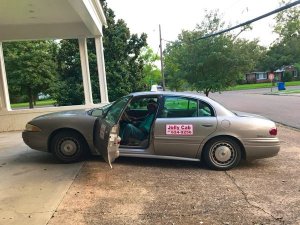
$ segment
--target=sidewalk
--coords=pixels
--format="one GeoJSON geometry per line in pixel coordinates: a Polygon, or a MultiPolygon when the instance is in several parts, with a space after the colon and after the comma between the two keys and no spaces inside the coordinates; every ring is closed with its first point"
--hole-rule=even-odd
{"type": "Polygon", "coordinates": [[[82,163],[70,164],[57,164],[50,154],[29,149],[23,142],[20,132],[2,132],[0,135],[0,171],[1,175],[0,184],[0,224],[11,225],[46,225],[62,200],[82,166],[82,163]]]}

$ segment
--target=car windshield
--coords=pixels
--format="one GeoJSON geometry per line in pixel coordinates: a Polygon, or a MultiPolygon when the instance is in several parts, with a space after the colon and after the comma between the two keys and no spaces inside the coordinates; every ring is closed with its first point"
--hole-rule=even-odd
{"type": "Polygon", "coordinates": [[[120,116],[123,111],[123,110],[127,104],[128,100],[132,97],[130,96],[126,96],[116,101],[109,107],[107,112],[105,116],[105,119],[114,124],[116,124],[118,121],[120,116]]]}

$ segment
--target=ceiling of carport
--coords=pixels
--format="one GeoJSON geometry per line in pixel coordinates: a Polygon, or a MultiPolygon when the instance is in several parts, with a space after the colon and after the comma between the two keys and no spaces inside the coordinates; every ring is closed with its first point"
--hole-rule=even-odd
{"type": "Polygon", "coordinates": [[[98,0],[0,0],[0,41],[26,40],[31,39],[61,39],[70,38],[93,37],[98,36],[102,34],[102,26],[106,24],[105,16],[98,0]]]}

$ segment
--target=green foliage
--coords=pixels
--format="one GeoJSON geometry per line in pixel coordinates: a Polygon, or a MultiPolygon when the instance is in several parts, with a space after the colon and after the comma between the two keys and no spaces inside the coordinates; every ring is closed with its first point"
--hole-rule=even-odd
{"type": "MultiPolygon", "coordinates": [[[[299,5],[294,7],[290,8],[279,13],[275,16],[276,24],[274,27],[274,31],[280,36],[277,40],[270,48],[266,55],[265,59],[260,62],[260,67],[266,70],[275,70],[285,65],[291,65],[295,63],[300,62],[300,41],[299,43],[300,35],[300,9],[299,5]]],[[[286,1],[282,1],[282,5],[286,3],[286,1]]]]}
{"type": "Polygon", "coordinates": [[[118,19],[120,20],[115,21],[115,15],[113,11],[107,7],[106,1],[101,0],[102,5],[107,19],[108,27],[104,29],[104,47],[105,63],[108,87],[108,92],[111,102],[122,96],[132,92],[144,90],[144,75],[143,71],[144,65],[144,61],[140,55],[143,48],[147,45],[146,41],[147,35],[142,33],[140,37],[135,34],[131,35],[129,29],[124,20],[118,19]]]}
{"type": "Polygon", "coordinates": [[[165,60],[164,58],[165,64],[165,75],[166,83],[168,87],[170,90],[181,91],[185,89],[188,85],[182,72],[180,69],[181,61],[181,56],[183,49],[183,47],[180,41],[177,41],[172,44],[168,44],[166,49],[165,52],[165,60]]]}
{"type": "Polygon", "coordinates": [[[43,92],[45,94],[49,93],[49,89],[56,79],[57,74],[56,71],[56,44],[52,41],[28,41],[26,42],[9,42],[3,44],[8,83],[10,95],[12,100],[18,96],[26,96],[29,101],[29,107],[32,108],[39,92],[43,92]]]}
{"type": "Polygon", "coordinates": [[[221,35],[201,40],[198,38],[224,28],[224,24],[219,17],[217,12],[209,12],[205,17],[206,19],[193,31],[183,31],[178,41],[167,46],[165,61],[168,84],[176,89],[178,84],[187,82],[190,88],[200,92],[203,91],[207,96],[211,92],[219,92],[235,84],[241,74],[243,74],[254,68],[257,61],[261,56],[263,49],[257,45],[257,41],[248,41],[234,38],[229,34],[221,35]]]}
{"type": "Polygon", "coordinates": [[[151,85],[154,84],[158,84],[162,82],[162,78],[160,69],[159,69],[155,63],[157,63],[159,59],[159,57],[158,55],[154,53],[152,49],[148,47],[146,47],[142,49],[141,57],[144,62],[143,73],[143,77],[144,77],[143,81],[145,85],[147,90],[150,90],[151,85]]]}
{"type": "MultiPolygon", "coordinates": [[[[276,23],[274,27],[274,32],[276,32],[279,36],[279,40],[288,39],[294,37],[299,37],[300,33],[300,8],[299,6],[295,6],[280,12],[275,16],[276,23]]],[[[291,1],[282,0],[281,3],[283,5],[290,3],[291,1]]]]}
{"type": "MultiPolygon", "coordinates": [[[[106,16],[108,27],[103,30],[104,35],[103,40],[105,65],[109,100],[113,101],[122,96],[135,91],[139,91],[144,89],[144,75],[143,71],[144,65],[144,61],[141,56],[141,50],[147,45],[146,40],[146,33],[139,36],[135,34],[131,34],[124,20],[119,20],[115,21],[115,15],[113,11],[107,7],[106,1],[101,1],[102,5],[106,16]]],[[[57,101],[59,105],[79,104],[83,104],[84,100],[82,80],[80,61],[80,57],[77,40],[62,40],[58,55],[60,81],[53,90],[53,96],[57,101]]],[[[89,60],[92,88],[94,102],[99,101],[100,97],[98,73],[97,70],[97,60],[94,39],[88,39],[87,43],[88,47],[89,60]]]]}
{"type": "Polygon", "coordinates": [[[82,81],[80,61],[78,42],[78,40],[62,40],[59,45],[60,46],[57,57],[58,62],[58,66],[59,80],[52,89],[52,96],[56,101],[58,105],[77,105],[82,104],[83,94],[82,81]]]}

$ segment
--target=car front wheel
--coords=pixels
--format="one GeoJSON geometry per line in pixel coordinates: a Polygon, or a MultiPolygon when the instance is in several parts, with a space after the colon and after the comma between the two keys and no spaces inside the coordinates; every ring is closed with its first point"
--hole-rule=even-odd
{"type": "Polygon", "coordinates": [[[228,170],[238,165],[241,159],[241,149],[239,145],[236,141],[231,138],[225,137],[220,137],[212,140],[208,142],[204,149],[204,153],[203,154],[204,160],[208,167],[215,170],[228,170]]]}
{"type": "Polygon", "coordinates": [[[51,151],[55,158],[59,161],[65,163],[69,163],[78,161],[82,159],[84,155],[86,146],[84,140],[81,135],[74,131],[61,131],[54,136],[51,142],[51,151]]]}

